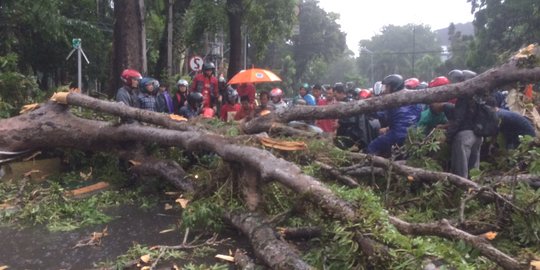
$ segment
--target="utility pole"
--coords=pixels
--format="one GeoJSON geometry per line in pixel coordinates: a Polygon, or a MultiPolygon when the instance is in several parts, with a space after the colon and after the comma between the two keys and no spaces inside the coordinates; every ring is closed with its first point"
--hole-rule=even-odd
{"type": "Polygon", "coordinates": [[[81,44],[81,39],[79,38],[73,38],[72,41],[72,45],[73,49],[68,55],[66,58],[66,62],[68,60],[75,51],[77,51],[78,69],[78,83],[77,87],[81,90],[81,93],[83,93],[82,88],[82,63],[81,55],[84,56],[84,57],[88,65],[89,61],[87,57],[82,49],[81,44]]]}
{"type": "Polygon", "coordinates": [[[370,54],[370,60],[371,60],[370,64],[370,68],[371,82],[369,83],[373,84],[375,83],[374,78],[374,68],[373,57],[374,53],[368,49],[364,47],[361,47],[360,50],[360,52],[364,51],[370,54]]]}
{"type": "Polygon", "coordinates": [[[415,44],[416,26],[413,25],[413,43],[412,60],[412,77],[415,77],[415,57],[416,51],[415,44]]]}

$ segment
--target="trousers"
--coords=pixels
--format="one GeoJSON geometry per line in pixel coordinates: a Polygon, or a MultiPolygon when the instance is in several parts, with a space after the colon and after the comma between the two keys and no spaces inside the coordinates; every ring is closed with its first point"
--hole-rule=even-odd
{"type": "Polygon", "coordinates": [[[472,130],[464,130],[457,133],[454,138],[452,142],[451,149],[451,167],[452,173],[463,177],[468,179],[469,170],[473,168],[478,168],[480,161],[480,152],[483,138],[476,135],[474,133],[472,130]]]}

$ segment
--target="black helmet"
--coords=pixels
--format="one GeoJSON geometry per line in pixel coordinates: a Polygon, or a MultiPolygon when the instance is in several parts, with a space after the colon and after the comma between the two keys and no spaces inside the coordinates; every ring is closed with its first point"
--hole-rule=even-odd
{"type": "Polygon", "coordinates": [[[391,90],[391,92],[395,92],[404,89],[404,81],[402,76],[398,74],[387,75],[382,81],[382,84],[385,85],[389,86],[391,90]]]}
{"type": "Polygon", "coordinates": [[[473,78],[477,76],[477,73],[473,71],[469,70],[463,70],[462,73],[463,71],[464,80],[468,80],[473,78]]]}
{"type": "Polygon", "coordinates": [[[203,71],[210,70],[215,70],[215,66],[214,63],[210,62],[207,62],[203,64],[203,71]]]}
{"type": "Polygon", "coordinates": [[[464,75],[463,71],[456,69],[454,69],[448,73],[448,77],[452,83],[464,82],[464,75]]]}
{"type": "Polygon", "coordinates": [[[345,92],[345,89],[343,83],[339,82],[335,84],[333,88],[335,92],[345,92]]]}
{"type": "Polygon", "coordinates": [[[201,105],[203,101],[203,96],[201,93],[197,92],[192,92],[188,95],[187,99],[188,103],[193,106],[197,107],[201,105]]]}

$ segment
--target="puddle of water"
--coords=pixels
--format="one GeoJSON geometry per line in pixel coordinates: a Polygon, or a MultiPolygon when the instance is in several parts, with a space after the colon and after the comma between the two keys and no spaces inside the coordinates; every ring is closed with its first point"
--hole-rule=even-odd
{"type": "MultiPolygon", "coordinates": [[[[166,211],[159,209],[143,210],[135,206],[122,206],[112,209],[109,213],[117,218],[107,224],[87,227],[70,232],[50,232],[43,226],[21,229],[6,227],[0,227],[0,238],[3,242],[0,246],[0,265],[7,265],[12,269],[93,269],[95,263],[115,260],[118,256],[123,254],[135,243],[148,246],[159,245],[179,245],[183,239],[183,232],[176,231],[160,234],[160,231],[173,227],[178,221],[180,213],[176,211],[166,211]],[[107,225],[109,235],[103,238],[100,246],[88,246],[73,249],[77,242],[90,236],[92,232],[101,232],[107,225]]],[[[232,235],[241,242],[234,241],[217,248],[222,252],[235,249],[239,245],[243,248],[248,246],[247,241],[237,234],[232,235]]],[[[213,258],[204,259],[203,263],[213,264],[219,262],[213,258]]]]}

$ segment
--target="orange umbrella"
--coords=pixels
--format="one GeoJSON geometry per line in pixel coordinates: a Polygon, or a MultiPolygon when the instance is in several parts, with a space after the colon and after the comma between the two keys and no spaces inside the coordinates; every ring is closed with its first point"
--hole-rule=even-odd
{"type": "Polygon", "coordinates": [[[272,72],[268,70],[256,68],[250,68],[252,69],[242,70],[230,79],[228,83],[231,84],[252,83],[265,82],[269,82],[282,81],[277,75],[272,72]]]}

